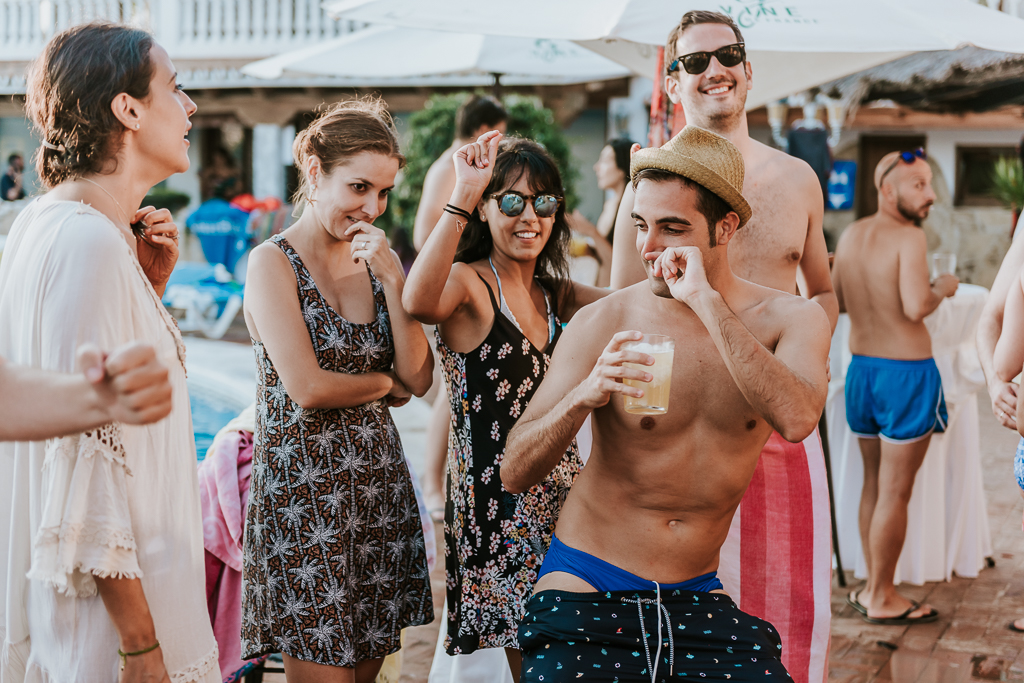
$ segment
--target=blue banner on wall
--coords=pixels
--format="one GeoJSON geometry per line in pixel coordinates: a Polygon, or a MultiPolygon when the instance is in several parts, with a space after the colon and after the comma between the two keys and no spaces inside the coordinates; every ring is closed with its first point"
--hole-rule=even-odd
{"type": "Polygon", "coordinates": [[[828,185],[828,195],[825,208],[832,210],[848,210],[853,208],[857,163],[849,160],[837,160],[833,163],[828,185]]]}

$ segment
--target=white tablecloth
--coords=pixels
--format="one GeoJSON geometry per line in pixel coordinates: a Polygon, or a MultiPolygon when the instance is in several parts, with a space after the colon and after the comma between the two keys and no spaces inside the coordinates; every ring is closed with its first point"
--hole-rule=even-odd
{"type": "MultiPolygon", "coordinates": [[[[907,535],[894,580],[920,585],[927,581],[948,580],[954,572],[961,577],[976,577],[992,550],[981,471],[978,411],[978,393],[985,385],[976,350],[975,331],[988,290],[980,286],[961,284],[955,297],[946,300],[925,320],[933,342],[933,353],[941,375],[950,420],[945,433],[933,435],[922,467],[917,475],[909,508],[907,535]]],[[[849,318],[842,314],[833,338],[831,352],[832,380],[826,405],[839,542],[844,568],[854,569],[857,578],[866,578],[866,567],[859,537],[858,512],[864,471],[858,444],[846,421],[844,382],[851,355],[848,344],[850,327],[849,318]]]]}

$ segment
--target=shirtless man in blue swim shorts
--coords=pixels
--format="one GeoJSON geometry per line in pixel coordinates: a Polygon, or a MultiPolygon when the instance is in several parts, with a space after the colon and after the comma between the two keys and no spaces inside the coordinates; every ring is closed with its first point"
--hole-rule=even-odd
{"type": "Polygon", "coordinates": [[[931,338],[922,320],[957,290],[958,278],[947,273],[930,282],[924,231],[920,227],[935,200],[931,172],[923,149],[886,155],[875,170],[875,185],[878,190],[878,213],[855,222],[843,233],[836,250],[833,278],[841,309],[849,313],[851,328],[849,344],[853,357],[846,376],[846,411],[851,430],[858,435],[864,464],[864,481],[859,516],[860,533],[868,571],[867,586],[850,594],[848,601],[870,623],[907,624],[934,621],[939,613],[927,605],[919,605],[898,594],[892,581],[906,534],[908,504],[916,475],[924,459],[932,433],[945,431],[946,410],[939,373],[932,356],[931,338]]]}
{"type": "Polygon", "coordinates": [[[508,439],[500,474],[507,491],[520,492],[544,479],[589,414],[595,414],[592,456],[569,493],[517,636],[523,652],[522,682],[575,680],[657,682],[693,677],[737,681],[790,680],[781,659],[783,645],[773,625],[740,611],[716,577],[721,547],[773,428],[794,443],[813,432],[825,403],[830,325],[824,310],[814,302],[737,278],[729,264],[729,244],[752,214],[743,195],[743,156],[726,138],[691,125],[663,147],[635,152],[631,164],[638,249],[649,278],[582,309],[568,326],[542,383],[508,439]],[[622,383],[623,378],[649,383],[654,357],[622,346],[641,337],[641,332],[672,337],[675,348],[667,413],[658,416],[629,414],[623,408],[623,396],[640,397],[643,390],[622,383]]]}

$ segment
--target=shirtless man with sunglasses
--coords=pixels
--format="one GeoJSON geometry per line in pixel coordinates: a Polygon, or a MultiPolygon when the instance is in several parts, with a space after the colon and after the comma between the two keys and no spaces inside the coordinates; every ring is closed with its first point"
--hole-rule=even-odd
{"type": "MultiPolygon", "coordinates": [[[[822,305],[834,330],[839,310],[832,284],[822,226],[824,203],[817,176],[805,162],[749,138],[745,109],[747,91],[753,86],[752,67],[746,58],[741,31],[726,14],[693,10],[671,31],[665,48],[666,92],[672,101],[683,105],[687,122],[726,137],[740,150],[746,166],[743,193],[753,210],[753,217],[731,242],[728,255],[731,268],[739,278],[793,294],[798,292],[822,305]]],[[[742,610],[777,625],[783,641],[783,663],[797,683],[826,680],[830,626],[831,542],[827,476],[818,432],[793,445],[774,432],[765,447],[747,493],[734,517],[729,537],[722,548],[719,574],[728,592],[742,610]]],[[[645,270],[635,249],[636,223],[631,217],[634,195],[627,185],[616,224],[611,287],[624,288],[645,279],[645,270]]]]}

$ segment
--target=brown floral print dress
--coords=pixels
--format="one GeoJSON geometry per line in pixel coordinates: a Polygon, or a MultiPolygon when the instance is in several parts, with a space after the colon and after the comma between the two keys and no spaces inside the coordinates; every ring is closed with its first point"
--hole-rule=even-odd
{"type": "MultiPolygon", "coordinates": [[[[400,632],[404,627],[429,623],[434,619],[424,539],[413,486],[398,433],[384,399],[346,409],[303,410],[288,395],[262,343],[253,340],[259,375],[256,430],[251,486],[244,541],[242,640],[243,659],[279,651],[301,660],[348,668],[361,661],[383,657],[400,649],[400,632]]],[[[377,314],[375,322],[357,325],[343,319],[328,304],[294,249],[280,234],[271,239],[285,252],[297,276],[299,301],[321,369],[355,374],[391,370],[394,356],[393,338],[382,284],[370,273],[377,314]]]]}

